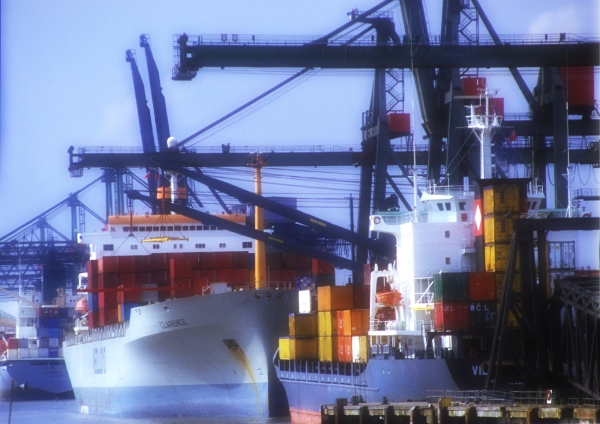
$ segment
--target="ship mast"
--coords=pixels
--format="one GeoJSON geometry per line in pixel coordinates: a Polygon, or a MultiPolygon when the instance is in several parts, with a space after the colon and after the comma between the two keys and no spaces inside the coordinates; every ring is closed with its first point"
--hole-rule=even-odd
{"type": "Polygon", "coordinates": [[[483,116],[475,114],[475,105],[468,106],[471,110],[467,118],[468,128],[474,129],[477,136],[481,144],[480,155],[480,178],[484,179],[488,179],[492,178],[492,161],[491,144],[492,130],[500,126],[502,120],[502,116],[498,116],[495,111],[491,115],[489,108],[490,91],[487,87],[481,91],[485,99],[485,107],[483,116]]]}

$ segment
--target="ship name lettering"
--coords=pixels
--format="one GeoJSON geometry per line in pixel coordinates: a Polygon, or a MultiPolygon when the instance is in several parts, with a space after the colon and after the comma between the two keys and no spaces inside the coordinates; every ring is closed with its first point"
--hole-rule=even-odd
{"type": "Polygon", "coordinates": [[[483,371],[480,366],[472,366],[473,375],[487,375],[487,372],[483,371]]]}
{"type": "Polygon", "coordinates": [[[175,320],[171,320],[163,322],[159,322],[159,324],[162,329],[166,329],[175,327],[184,326],[188,325],[186,321],[183,319],[179,319],[175,320]]]}

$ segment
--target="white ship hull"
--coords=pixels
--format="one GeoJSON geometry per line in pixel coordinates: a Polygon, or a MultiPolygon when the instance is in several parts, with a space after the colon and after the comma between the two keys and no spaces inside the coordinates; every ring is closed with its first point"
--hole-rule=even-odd
{"type": "Polygon", "coordinates": [[[233,292],[169,300],[132,309],[130,321],[87,331],[66,340],[63,346],[63,353],[77,401],[83,413],[101,413],[135,417],[189,415],[201,417],[224,416],[266,416],[283,415],[288,410],[285,395],[276,377],[272,362],[272,354],[276,351],[279,337],[288,332],[288,314],[298,309],[297,291],[258,290],[233,292]]]}

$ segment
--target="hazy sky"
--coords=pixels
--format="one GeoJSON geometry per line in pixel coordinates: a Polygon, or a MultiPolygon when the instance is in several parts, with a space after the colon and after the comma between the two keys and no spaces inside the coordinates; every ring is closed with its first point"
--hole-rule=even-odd
{"type": "MultiPolygon", "coordinates": [[[[172,135],[181,140],[291,75],[293,70],[242,71],[238,70],[202,70],[192,82],[177,82],[169,79],[174,62],[173,35],[185,32],[192,34],[323,35],[347,22],[346,13],[353,8],[365,10],[375,5],[377,1],[311,0],[200,1],[124,0],[3,0],[1,4],[1,32],[0,237],[100,176],[100,170],[86,170],[82,178],[70,178],[68,171],[68,146],[141,146],[130,67],[125,61],[125,50],[135,49],[151,108],[144,53],[138,43],[140,33],[149,34],[152,48],[161,76],[172,135]]],[[[326,145],[328,149],[337,146],[360,146],[361,114],[368,108],[372,82],[372,71],[320,71],[280,97],[203,141],[198,146],[218,146],[227,141],[233,146],[326,145]]],[[[567,32],[600,37],[600,0],[479,0],[498,33],[520,35],[567,32]]],[[[351,170],[313,170],[312,174],[301,172],[303,179],[282,181],[278,169],[265,176],[264,195],[282,195],[298,189],[299,197],[319,196],[316,189],[309,188],[317,177],[327,178],[320,186],[332,187],[334,178],[356,180],[351,170]]],[[[339,189],[321,194],[332,199],[322,204],[337,208],[316,209],[317,202],[306,200],[299,202],[344,226],[348,225],[348,212],[339,212],[356,186],[338,183],[339,189]]],[[[491,71],[487,83],[501,92],[507,113],[526,112],[526,106],[507,72],[491,71]]],[[[425,0],[431,35],[440,33],[441,0],[425,0]]],[[[103,188],[99,186],[80,198],[102,214],[103,188]]],[[[219,171],[212,174],[231,181],[252,181],[249,171],[219,171]]],[[[413,86],[408,84],[405,111],[418,111],[418,106],[410,101],[413,86]]],[[[394,7],[397,32],[403,32],[398,8],[394,7]]],[[[534,73],[525,75],[531,88],[536,80],[534,73]]],[[[480,33],[487,34],[482,24],[480,33]]],[[[94,225],[90,218],[87,229],[94,225]]]]}

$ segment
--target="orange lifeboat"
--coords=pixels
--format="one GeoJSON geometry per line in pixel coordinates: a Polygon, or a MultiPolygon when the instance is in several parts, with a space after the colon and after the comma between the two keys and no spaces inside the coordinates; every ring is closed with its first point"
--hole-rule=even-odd
{"type": "Polygon", "coordinates": [[[395,290],[390,290],[388,291],[380,292],[376,293],[376,302],[384,306],[389,307],[394,307],[399,305],[402,299],[401,293],[395,290]]]}
{"type": "Polygon", "coordinates": [[[82,297],[76,302],[75,311],[75,312],[83,314],[86,314],[88,311],[88,301],[86,297],[82,297]]]}

